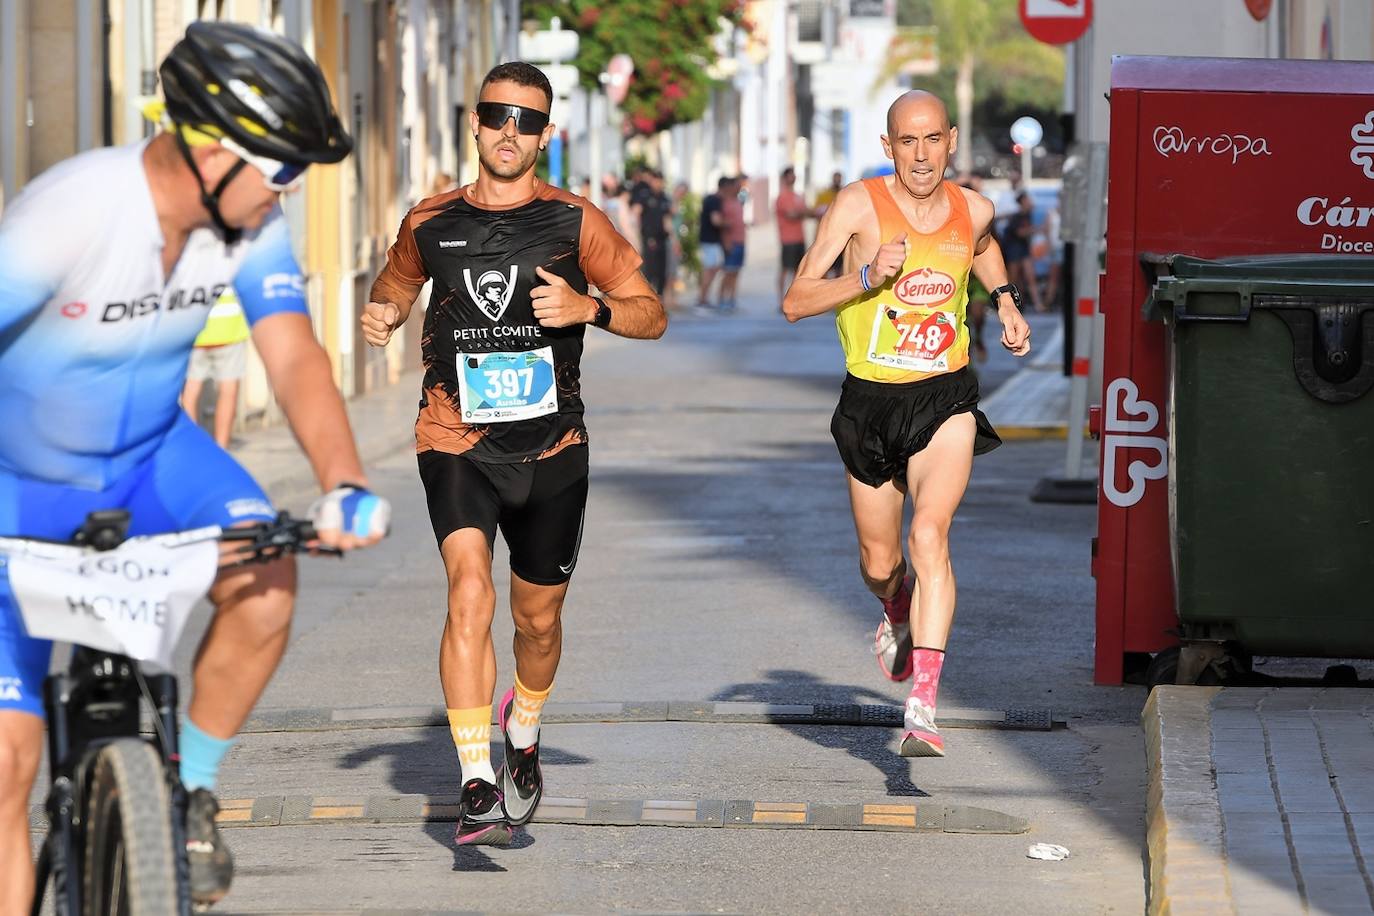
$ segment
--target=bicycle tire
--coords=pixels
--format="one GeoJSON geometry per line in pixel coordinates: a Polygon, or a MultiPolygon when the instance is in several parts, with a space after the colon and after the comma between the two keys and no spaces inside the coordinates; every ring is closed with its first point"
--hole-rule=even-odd
{"type": "Polygon", "coordinates": [[[103,916],[126,913],[153,916],[175,916],[179,910],[173,850],[169,794],[162,761],[151,744],[133,737],[115,740],[100,750],[92,766],[85,804],[83,907],[85,916],[103,916]]]}

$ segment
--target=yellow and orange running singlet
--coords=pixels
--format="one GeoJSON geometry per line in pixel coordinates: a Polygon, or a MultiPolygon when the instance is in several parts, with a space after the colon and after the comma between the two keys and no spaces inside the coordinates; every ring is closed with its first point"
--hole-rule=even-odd
{"type": "Polygon", "coordinates": [[[885,177],[866,179],[863,183],[875,207],[882,244],[906,232],[907,256],[895,279],[842,304],[837,311],[837,326],[849,374],[861,379],[886,383],[913,382],[959,370],[969,364],[969,334],[965,321],[968,297],[967,289],[973,258],[973,228],[968,206],[960,187],[947,181],[941,185],[950,205],[950,214],[942,226],[932,233],[917,232],[905,218],[885,184],[885,177]]]}

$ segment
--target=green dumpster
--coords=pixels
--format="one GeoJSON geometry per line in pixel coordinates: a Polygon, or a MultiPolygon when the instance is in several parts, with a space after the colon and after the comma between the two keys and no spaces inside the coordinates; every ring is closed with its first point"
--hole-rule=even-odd
{"type": "Polygon", "coordinates": [[[1374,367],[1374,258],[1298,255],[1207,260],[1176,255],[1145,260],[1158,274],[1145,315],[1165,321],[1169,340],[1169,469],[1170,523],[1177,605],[1184,641],[1234,641],[1252,654],[1319,657],[1374,657],[1374,367]]]}

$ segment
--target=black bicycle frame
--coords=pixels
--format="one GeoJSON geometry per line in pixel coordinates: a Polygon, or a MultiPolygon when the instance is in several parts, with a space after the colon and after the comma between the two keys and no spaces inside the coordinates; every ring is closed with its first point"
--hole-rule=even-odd
{"type": "MultiPolygon", "coordinates": [[[[39,914],[49,876],[54,878],[56,912],[70,916],[81,914],[83,861],[87,825],[78,800],[85,798],[91,766],[102,747],[115,739],[139,736],[143,694],[139,684],[137,663],[127,657],[77,647],[66,672],[50,675],[44,682],[44,703],[47,716],[51,786],[46,805],[50,829],[39,856],[33,915],[39,914]]],[[[186,793],[180,782],[177,719],[178,690],[176,678],[170,674],[144,676],[157,724],[152,742],[162,757],[171,801],[172,837],[177,869],[178,894],[182,913],[190,913],[189,872],[184,850],[186,793]]]]}

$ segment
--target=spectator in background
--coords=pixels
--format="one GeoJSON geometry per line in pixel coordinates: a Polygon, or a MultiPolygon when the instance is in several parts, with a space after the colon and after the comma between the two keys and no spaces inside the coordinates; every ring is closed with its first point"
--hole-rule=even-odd
{"type": "Polygon", "coordinates": [[[723,220],[721,234],[722,246],[725,252],[723,268],[724,272],[720,295],[720,312],[729,314],[737,310],[736,291],[740,271],[745,263],[745,242],[747,229],[744,214],[744,206],[741,196],[746,178],[742,175],[734,178],[722,193],[722,214],[723,220]]]}
{"type": "Polygon", "coordinates": [[[1008,175],[1009,186],[998,194],[994,202],[995,208],[995,231],[999,239],[1005,230],[1008,221],[1018,208],[1018,199],[1024,189],[1021,175],[1019,171],[1013,170],[1008,175]]]}
{"type": "Polygon", "coordinates": [[[602,200],[601,208],[618,232],[638,250],[639,246],[637,228],[632,225],[634,221],[631,217],[627,191],[624,185],[611,173],[606,173],[602,179],[602,200]]]}
{"type": "Polygon", "coordinates": [[[589,200],[591,199],[592,191],[591,179],[587,176],[574,181],[571,186],[574,193],[583,198],[589,200]]]}
{"type": "Polygon", "coordinates": [[[724,265],[725,253],[722,244],[722,234],[724,223],[722,208],[724,196],[728,195],[732,179],[723,176],[717,182],[717,192],[709,194],[703,199],[699,227],[699,253],[702,269],[697,308],[703,310],[711,308],[710,291],[714,280],[724,265]]]}
{"type": "Polygon", "coordinates": [[[205,326],[194,342],[182,396],[182,405],[193,421],[199,424],[199,404],[205,381],[213,381],[216,387],[216,399],[213,417],[213,436],[221,448],[228,448],[237,410],[237,401],[240,383],[245,371],[247,343],[250,333],[246,318],[232,286],[227,286],[211,309],[205,326]]]}
{"type": "Polygon", "coordinates": [[[805,219],[814,215],[807,206],[804,199],[795,189],[796,176],[793,167],[788,166],[780,174],[781,185],[775,205],[775,213],[781,250],[780,264],[777,283],[779,304],[806,250],[805,219]]]}
{"type": "Polygon", "coordinates": [[[1031,251],[1031,242],[1034,231],[1032,212],[1033,201],[1029,192],[1021,191],[1017,198],[1018,208],[1008,219],[999,241],[1011,280],[1027,293],[1036,312],[1042,312],[1046,310],[1039,293],[1031,251]]]}
{"type": "Polygon", "coordinates": [[[655,170],[645,170],[648,172],[644,188],[631,208],[638,218],[644,275],[659,296],[663,296],[667,284],[668,272],[668,249],[672,232],[671,217],[671,204],[664,190],[663,174],[655,170]]]}
{"type": "Polygon", "coordinates": [[[670,219],[671,235],[669,247],[669,257],[667,287],[663,303],[666,308],[676,308],[676,297],[679,291],[685,289],[685,283],[681,277],[684,258],[684,243],[687,238],[688,230],[686,224],[689,188],[685,181],[680,181],[674,186],[670,206],[670,219]]]}
{"type": "Polygon", "coordinates": [[[1060,212],[1057,205],[1048,209],[1042,229],[1046,246],[1049,264],[1044,301],[1048,309],[1055,309],[1061,294],[1060,286],[1064,259],[1064,243],[1060,237],[1061,229],[1060,212]]]}

